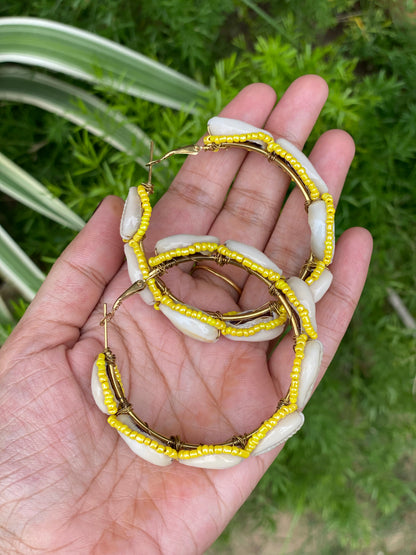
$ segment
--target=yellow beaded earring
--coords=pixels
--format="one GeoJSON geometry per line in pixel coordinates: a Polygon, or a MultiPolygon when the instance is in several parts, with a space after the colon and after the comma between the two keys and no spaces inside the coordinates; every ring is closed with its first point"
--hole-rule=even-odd
{"type": "Polygon", "coordinates": [[[115,302],[109,315],[104,305],[105,348],[95,362],[92,375],[92,393],[98,407],[108,415],[108,423],[115,428],[131,449],[142,458],[156,465],[165,466],[175,459],[182,464],[204,468],[230,468],[251,455],[259,455],[281,444],[299,430],[304,420],[302,411],[311,394],[319,372],[323,349],[318,337],[315,315],[315,304],[326,292],[333,279],[328,267],[334,255],[334,204],[326,185],[306,156],[287,140],[280,138],[276,140],[266,131],[237,120],[215,117],[208,122],[208,134],[203,145],[192,145],[169,152],[159,160],[150,160],[148,182],[130,189],[121,219],[120,232],[124,242],[129,274],[132,284],[115,302]],[[294,337],[294,358],[289,389],[285,397],[279,401],[275,413],[250,433],[236,436],[225,442],[213,445],[187,443],[176,436],[167,437],[153,430],[136,415],[126,396],[114,355],[108,345],[108,323],[123,300],[135,293],[165,316],[184,334],[203,342],[216,342],[220,336],[235,341],[268,341],[277,338],[290,323],[294,337]],[[155,256],[147,259],[143,247],[143,240],[151,218],[151,207],[149,196],[152,192],[151,178],[153,165],[176,154],[195,155],[204,150],[215,151],[239,148],[262,155],[290,176],[304,196],[311,236],[311,253],[298,275],[286,279],[278,266],[259,250],[251,246],[230,240],[223,244],[214,236],[177,235],[161,239],[155,246],[155,256]],[[228,283],[238,293],[242,292],[234,282],[204,263],[210,261],[222,266],[229,264],[239,267],[266,284],[272,297],[271,301],[250,311],[226,313],[211,312],[187,305],[173,295],[160,277],[172,267],[188,261],[194,262],[193,272],[197,270],[208,271],[228,283]]]}

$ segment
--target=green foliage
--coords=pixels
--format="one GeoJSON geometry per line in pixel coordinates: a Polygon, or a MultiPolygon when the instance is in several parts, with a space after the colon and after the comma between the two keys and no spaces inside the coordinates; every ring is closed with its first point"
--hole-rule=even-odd
{"type": "MultiPolygon", "coordinates": [[[[329,82],[329,98],[305,150],[309,151],[319,134],[332,127],[342,127],[352,134],[358,149],[337,214],[337,234],[353,225],[365,225],[374,235],[375,247],[368,283],[356,314],[335,359],[306,412],[306,428],[286,446],[234,523],[236,527],[249,514],[252,523],[273,523],[277,509],[305,515],[322,536],[319,553],[352,553],[386,551],[388,533],[400,527],[405,538],[410,516],[415,514],[415,446],[416,426],[412,385],[416,370],[415,330],[407,330],[388,302],[388,286],[397,292],[412,314],[416,315],[416,266],[414,226],[416,207],[416,47],[413,8],[400,1],[309,0],[197,2],[185,5],[178,0],[138,2],[103,0],[99,2],[38,0],[30,3],[13,0],[8,8],[0,7],[0,15],[33,15],[47,17],[93,31],[155,58],[209,86],[204,107],[196,114],[184,114],[107,90],[97,89],[98,94],[154,139],[161,152],[191,141],[204,130],[205,121],[235,95],[240,88],[254,81],[266,81],[281,95],[292,80],[305,73],[318,73],[329,82]]],[[[86,220],[106,193],[124,195],[129,185],[144,177],[144,171],[130,160],[98,139],[52,115],[31,107],[3,102],[0,121],[0,150],[44,183],[82,218],[86,220]]],[[[7,210],[0,213],[0,221],[45,272],[74,234],[7,199],[7,210]]],[[[175,160],[154,172],[159,196],[181,162],[175,160]]],[[[402,553],[412,552],[404,543],[402,553]]]]}

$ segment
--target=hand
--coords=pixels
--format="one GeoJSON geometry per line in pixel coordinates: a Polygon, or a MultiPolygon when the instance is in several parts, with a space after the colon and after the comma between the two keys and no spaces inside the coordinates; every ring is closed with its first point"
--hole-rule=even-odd
{"type": "MultiPolygon", "coordinates": [[[[103,302],[111,303],[129,284],[119,232],[122,200],[109,196],[53,267],[41,290],[0,352],[0,401],[2,409],[0,465],[1,487],[0,513],[2,525],[0,544],[2,553],[30,553],[41,550],[57,553],[201,553],[216,539],[281,449],[251,458],[228,470],[203,470],[174,463],[162,468],[151,465],[132,453],[94,404],[90,390],[91,369],[97,354],[103,350],[101,319],[103,302]]],[[[287,392],[293,354],[291,337],[285,338],[268,359],[268,344],[235,342],[222,338],[215,344],[203,344],[180,334],[162,315],[135,296],[125,301],[109,326],[109,340],[135,412],[159,432],[195,442],[220,442],[235,434],[253,430],[274,412],[278,400],[287,392]]],[[[180,233],[217,235],[221,240],[234,239],[258,247],[282,268],[286,276],[296,275],[309,253],[309,237],[302,196],[296,189],[280,213],[289,180],[261,156],[232,150],[218,153],[204,152],[188,158],[173,184],[155,208],[144,245],[151,248],[159,238],[180,233]],[[226,194],[237,171],[232,190],[226,194]]],[[[248,85],[221,113],[269,129],[275,137],[284,136],[301,149],[328,95],[326,84],[317,76],[305,76],[294,82],[275,107],[275,94],[266,84],[248,85]]],[[[371,239],[367,231],[357,228],[346,231],[337,243],[332,270],[335,279],[329,291],[317,306],[318,332],[325,349],[322,374],[330,362],[347,327],[364,284],[371,251],[371,239]]],[[[264,293],[262,285],[238,269],[222,268],[243,290],[238,306],[232,287],[202,270],[191,276],[177,267],[168,277],[171,288],[179,298],[201,308],[224,310],[255,308],[264,293]]],[[[355,149],[350,136],[340,130],[329,131],[318,140],[310,157],[337,202],[355,149]]]]}

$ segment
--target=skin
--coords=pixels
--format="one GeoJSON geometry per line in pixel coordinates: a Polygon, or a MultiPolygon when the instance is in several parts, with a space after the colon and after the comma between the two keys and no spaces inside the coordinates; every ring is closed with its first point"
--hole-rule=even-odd
{"type": "MultiPolygon", "coordinates": [[[[151,465],[133,454],[94,405],[90,390],[91,371],[95,358],[103,348],[103,331],[99,324],[103,302],[112,303],[129,284],[118,227],[123,204],[119,198],[108,197],[57,261],[32,304],[0,352],[0,405],[3,409],[0,427],[0,551],[6,553],[202,553],[220,534],[277,455],[281,447],[226,470],[208,470],[186,467],[175,462],[164,468],[151,465]]],[[[126,300],[109,326],[109,341],[136,413],[162,434],[176,434],[190,442],[216,443],[252,430],[273,413],[279,399],[286,393],[293,356],[292,339],[289,335],[268,358],[269,344],[233,342],[222,338],[215,344],[204,344],[181,335],[159,312],[144,304],[137,295],[126,300]]],[[[309,252],[309,235],[302,197],[296,189],[281,210],[289,180],[280,171],[258,155],[232,150],[189,157],[168,191],[154,209],[145,244],[150,253],[157,239],[179,233],[209,234],[242,241],[265,251],[289,276],[297,274],[309,252]],[[237,171],[232,190],[226,194],[237,171]]],[[[221,115],[241,119],[287,139],[302,148],[327,98],[327,85],[321,78],[309,75],[295,81],[276,105],[275,92],[265,84],[248,85],[223,111],[221,115]]],[[[318,334],[325,350],[321,375],[328,366],[349,323],[363,287],[373,244],[367,230],[353,227],[340,236],[331,270],[335,278],[329,291],[317,305],[318,334]]],[[[267,297],[262,285],[239,269],[227,266],[220,270],[244,289],[239,302],[232,287],[201,269],[191,276],[179,267],[165,278],[178,297],[201,308],[228,310],[254,308],[267,297]]],[[[309,156],[337,202],[355,149],[351,137],[343,131],[331,130],[320,137],[309,156]]]]}

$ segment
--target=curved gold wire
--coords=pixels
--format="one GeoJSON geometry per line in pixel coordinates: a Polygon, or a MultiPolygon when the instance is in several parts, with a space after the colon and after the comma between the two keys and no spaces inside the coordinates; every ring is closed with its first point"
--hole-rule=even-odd
{"type": "Polygon", "coordinates": [[[216,276],[228,284],[237,292],[240,297],[242,293],[242,289],[234,282],[229,278],[218,272],[209,266],[203,264],[195,263],[191,269],[190,274],[192,275],[198,270],[202,270],[210,273],[216,276]]]}

